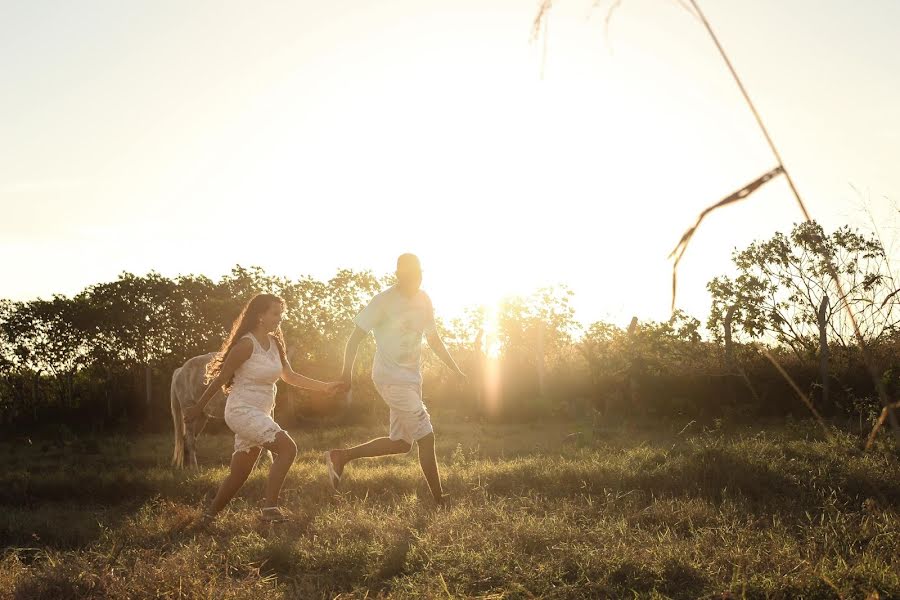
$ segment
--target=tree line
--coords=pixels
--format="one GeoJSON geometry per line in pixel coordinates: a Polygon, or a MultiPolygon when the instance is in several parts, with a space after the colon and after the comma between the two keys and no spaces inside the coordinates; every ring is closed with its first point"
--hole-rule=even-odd
{"type": "MultiPolygon", "coordinates": [[[[881,408],[874,389],[878,383],[895,396],[900,375],[900,292],[882,243],[875,237],[844,227],[827,234],[817,223],[804,223],[733,253],[734,274],[715,277],[708,284],[712,301],[704,332],[699,319],[678,310],[664,323],[635,318],[627,328],[604,322],[580,325],[571,306],[573,292],[565,286],[542,288],[529,295],[507,297],[496,307],[475,306],[438,327],[474,384],[461,390],[446,379],[435,358],[426,352],[426,393],[432,403],[453,403],[464,412],[525,417],[560,412],[576,406],[583,412],[611,410],[664,414],[677,410],[720,412],[726,408],[742,415],[781,414],[805,410],[770,359],[775,359],[822,413],[849,414],[868,419],[881,408]],[[675,389],[680,396],[710,399],[704,406],[674,402],[675,389]],[[874,381],[865,361],[873,362],[881,381],[874,381]],[[841,275],[839,287],[829,264],[841,275]],[[863,355],[856,329],[869,354],[863,355]]],[[[0,427],[26,427],[55,422],[94,429],[162,427],[168,420],[168,389],[172,371],[190,357],[217,350],[243,304],[257,292],[280,294],[288,303],[284,330],[294,366],[314,376],[331,377],[338,371],[353,317],[375,293],[391,283],[391,277],[343,269],[325,282],[308,276],[292,279],[270,275],[259,267],[237,267],[217,281],[203,276],[121,275],[114,281],[92,285],[75,295],[23,301],[0,300],[0,427]]],[[[357,416],[379,411],[367,374],[373,348],[370,340],[362,349],[357,416]]],[[[300,398],[296,418],[328,413],[314,398],[300,398]]]]}

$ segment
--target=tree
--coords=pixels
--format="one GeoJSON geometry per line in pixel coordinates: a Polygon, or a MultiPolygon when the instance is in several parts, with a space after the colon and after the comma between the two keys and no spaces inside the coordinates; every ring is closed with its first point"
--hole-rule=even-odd
{"type": "Polygon", "coordinates": [[[661,322],[649,321],[636,323],[630,332],[612,324],[600,321],[592,324],[578,342],[579,351],[587,363],[594,381],[600,376],[622,373],[640,363],[639,369],[647,367],[658,373],[706,370],[711,363],[708,344],[703,343],[699,333],[700,321],[678,309],[669,320],[661,322]]]}
{"type": "Polygon", "coordinates": [[[294,345],[303,361],[318,364],[340,365],[343,355],[344,344],[352,329],[352,319],[381,288],[381,282],[369,271],[357,272],[342,268],[327,283],[306,276],[286,286],[281,293],[287,304],[287,319],[284,325],[285,335],[290,345],[294,345]]]}
{"type": "Polygon", "coordinates": [[[72,379],[76,371],[88,363],[91,341],[84,333],[87,320],[87,305],[82,295],[71,298],[55,294],[50,300],[39,299],[27,302],[5,302],[0,327],[3,333],[4,361],[7,365],[7,371],[13,369],[29,372],[35,377],[35,386],[42,373],[50,377],[58,404],[63,406],[71,405],[73,396],[72,379]]]}
{"type": "Polygon", "coordinates": [[[819,346],[819,311],[823,310],[830,342],[847,351],[856,344],[853,327],[844,305],[849,307],[857,322],[864,342],[871,346],[887,339],[900,325],[897,290],[883,247],[877,239],[863,235],[844,226],[828,236],[816,222],[805,222],[795,226],[789,236],[778,232],[769,240],[754,243],[732,255],[739,274],[734,278],[723,276],[714,278],[707,286],[713,298],[708,327],[719,340],[723,338],[726,314],[734,306],[732,322],[734,334],[748,340],[767,339],[785,345],[802,361],[816,356],[819,346]],[[832,265],[841,280],[843,295],[832,273],[832,265]]]}
{"type": "Polygon", "coordinates": [[[511,296],[501,302],[497,311],[496,335],[503,358],[517,360],[526,365],[536,367],[539,352],[551,366],[557,363],[569,348],[579,327],[574,317],[574,310],[570,303],[573,293],[567,286],[551,286],[542,288],[527,296],[511,296]]]}

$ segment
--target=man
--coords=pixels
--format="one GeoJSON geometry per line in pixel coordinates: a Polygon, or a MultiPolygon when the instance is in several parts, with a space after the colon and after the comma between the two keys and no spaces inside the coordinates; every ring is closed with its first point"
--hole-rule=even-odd
{"type": "Polygon", "coordinates": [[[416,441],[418,445],[420,465],[434,499],[439,505],[446,501],[441,485],[434,447],[434,433],[430,418],[422,399],[421,347],[423,332],[433,352],[464,382],[465,376],[450,355],[436,330],[433,307],[427,294],[421,290],[422,272],[419,258],[412,254],[403,254],[397,259],[396,284],[375,296],[353,320],[356,326],[346,345],[342,379],[349,387],[358,346],[370,331],[374,331],[376,346],[372,375],[376,389],[390,409],[390,437],[381,437],[355,447],[330,450],[324,454],[331,484],[336,489],[347,463],[354,459],[406,453],[416,441]]]}

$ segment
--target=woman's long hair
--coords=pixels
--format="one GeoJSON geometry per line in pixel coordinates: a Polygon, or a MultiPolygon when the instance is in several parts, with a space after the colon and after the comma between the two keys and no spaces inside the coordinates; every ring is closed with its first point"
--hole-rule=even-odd
{"type": "MultiPolygon", "coordinates": [[[[266,312],[275,302],[285,306],[284,300],[278,296],[272,294],[260,293],[253,297],[243,308],[240,314],[233,323],[230,335],[225,340],[220,350],[206,368],[206,385],[211,382],[220,374],[223,363],[237,341],[254,328],[259,322],[260,316],[266,312]]],[[[274,333],[278,350],[283,364],[288,364],[283,333],[280,324],[274,333]]],[[[223,387],[226,394],[230,392],[233,381],[233,376],[223,387]]]]}

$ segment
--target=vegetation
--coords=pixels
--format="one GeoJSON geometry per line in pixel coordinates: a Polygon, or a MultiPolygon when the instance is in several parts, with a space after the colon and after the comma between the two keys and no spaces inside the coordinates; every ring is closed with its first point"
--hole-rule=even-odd
{"type": "Polygon", "coordinates": [[[257,470],[234,502],[207,531],[190,525],[225,473],[232,438],[224,434],[201,440],[201,473],[174,471],[168,466],[169,436],[151,435],[79,440],[60,447],[11,440],[0,444],[0,548],[0,599],[128,598],[448,598],[613,598],[632,597],[683,598],[884,598],[900,596],[900,465],[894,438],[881,437],[872,452],[860,452],[858,437],[832,427],[826,435],[813,423],[704,427],[681,418],[650,426],[627,427],[618,421],[559,421],[514,425],[488,424],[436,409],[437,447],[452,505],[443,511],[433,508],[415,460],[409,457],[378,459],[351,467],[342,493],[330,492],[320,459],[322,448],[379,434],[384,426],[293,430],[301,452],[287,479],[286,504],[296,520],[270,527],[257,521],[255,508],[262,495],[265,470],[257,470]]]}

